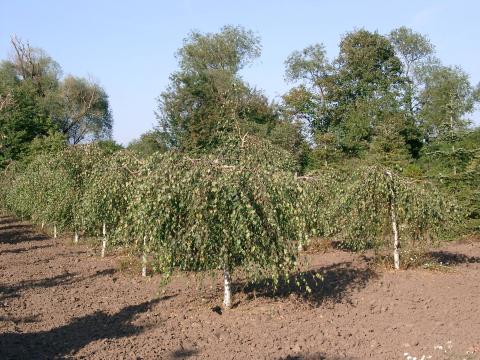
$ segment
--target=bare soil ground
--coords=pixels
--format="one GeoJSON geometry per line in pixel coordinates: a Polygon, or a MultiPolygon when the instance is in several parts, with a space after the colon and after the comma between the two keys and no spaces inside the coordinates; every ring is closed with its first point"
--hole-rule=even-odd
{"type": "Polygon", "coordinates": [[[97,250],[84,244],[74,245],[66,238],[52,239],[26,223],[4,216],[0,220],[0,359],[42,359],[65,358],[94,359],[391,359],[480,359],[480,241],[469,241],[449,244],[432,252],[432,256],[450,265],[443,271],[420,269],[403,271],[373,270],[364,255],[332,250],[310,256],[310,270],[323,274],[324,282],[312,285],[312,294],[285,286],[274,294],[261,284],[246,286],[237,285],[234,309],[221,311],[222,289],[219,280],[207,277],[202,284],[185,274],[178,275],[165,288],[159,288],[159,276],[146,278],[120,270],[120,257],[111,255],[101,260],[97,250]]]}

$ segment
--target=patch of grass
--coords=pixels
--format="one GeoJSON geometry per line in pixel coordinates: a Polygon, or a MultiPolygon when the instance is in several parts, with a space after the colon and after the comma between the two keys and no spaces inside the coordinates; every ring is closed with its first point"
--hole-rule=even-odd
{"type": "MultiPolygon", "coordinates": [[[[424,269],[433,271],[448,272],[454,271],[453,268],[454,263],[444,263],[431,252],[426,249],[418,249],[416,250],[402,250],[400,254],[400,267],[402,270],[417,269],[424,269]]],[[[379,269],[385,269],[389,270],[394,269],[393,255],[385,252],[377,253],[372,259],[370,265],[371,267],[379,269]]]]}

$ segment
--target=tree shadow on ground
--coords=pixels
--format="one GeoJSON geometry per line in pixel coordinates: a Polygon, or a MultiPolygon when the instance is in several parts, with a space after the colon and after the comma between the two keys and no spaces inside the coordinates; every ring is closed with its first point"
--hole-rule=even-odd
{"type": "Polygon", "coordinates": [[[0,225],[13,223],[17,221],[17,220],[10,216],[0,215],[0,225]]]}
{"type": "Polygon", "coordinates": [[[322,352],[318,352],[320,353],[309,354],[305,354],[289,355],[288,356],[279,358],[279,360],[355,360],[355,358],[330,355],[327,354],[322,352]]]}
{"type": "Polygon", "coordinates": [[[90,343],[102,339],[114,339],[136,335],[145,330],[147,326],[138,326],[131,323],[137,315],[145,312],[161,301],[169,299],[171,295],[161,298],[126,307],[113,315],[100,311],[74,319],[68,324],[45,331],[26,333],[8,333],[0,334],[0,359],[48,359],[69,357],[90,343]]]}
{"type": "Polygon", "coordinates": [[[10,285],[6,285],[0,284],[0,301],[20,297],[24,291],[42,288],[46,288],[69,285],[79,282],[91,279],[98,276],[109,276],[114,274],[116,271],[114,268],[97,271],[93,274],[85,277],[78,277],[76,273],[65,273],[48,278],[37,280],[26,280],[10,285]]]}
{"type": "Polygon", "coordinates": [[[40,315],[33,315],[29,316],[22,317],[6,316],[0,316],[0,322],[12,322],[16,325],[22,323],[36,323],[40,321],[39,316],[40,315]]]}
{"type": "Polygon", "coordinates": [[[34,232],[32,227],[26,226],[27,227],[12,228],[5,230],[0,227],[0,244],[18,244],[23,242],[32,241],[36,241],[47,240],[48,236],[34,232]]]}
{"type": "Polygon", "coordinates": [[[1,231],[16,230],[20,231],[25,229],[32,230],[33,228],[34,227],[30,224],[22,224],[14,223],[12,224],[8,224],[0,226],[0,229],[1,231]]]}
{"type": "Polygon", "coordinates": [[[0,255],[5,254],[17,254],[29,251],[46,248],[52,247],[52,245],[40,245],[36,246],[26,247],[23,248],[11,249],[0,251],[0,255]]]}
{"type": "Polygon", "coordinates": [[[170,358],[173,359],[185,359],[189,357],[194,356],[199,354],[199,351],[195,349],[186,349],[182,348],[171,353],[170,358]]]}
{"type": "Polygon", "coordinates": [[[257,296],[276,298],[288,297],[293,294],[315,305],[318,305],[325,301],[341,302],[350,292],[364,288],[369,281],[377,276],[373,270],[366,268],[363,269],[352,266],[352,262],[344,262],[331,265],[293,275],[286,279],[280,281],[275,289],[271,279],[266,279],[245,285],[239,284],[235,284],[236,288],[252,297],[257,296]]]}
{"type": "Polygon", "coordinates": [[[432,251],[427,253],[428,257],[433,259],[434,261],[443,265],[451,265],[453,266],[462,264],[473,263],[480,263],[480,257],[468,256],[464,254],[445,251],[432,251]]]}
{"type": "Polygon", "coordinates": [[[0,301],[3,300],[20,297],[20,294],[25,291],[28,290],[40,288],[46,288],[70,284],[74,282],[75,273],[66,273],[49,278],[37,280],[27,280],[16,283],[12,285],[0,285],[0,301]]]}

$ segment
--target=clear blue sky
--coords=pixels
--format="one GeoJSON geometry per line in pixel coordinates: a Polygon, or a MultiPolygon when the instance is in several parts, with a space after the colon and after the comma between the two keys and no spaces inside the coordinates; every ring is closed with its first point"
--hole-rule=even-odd
{"type": "MultiPolygon", "coordinates": [[[[155,125],[156,96],[167,86],[169,75],[178,67],[173,53],[182,45],[182,39],[193,29],[208,32],[216,31],[225,24],[241,25],[256,32],[262,39],[263,49],[261,58],[243,73],[244,79],[273,98],[285,92],[290,86],[284,82],[284,61],[291,52],[317,42],[324,42],[330,58],[336,57],[340,37],[347,32],[360,27],[385,33],[403,24],[429,36],[436,47],[439,58],[447,65],[458,64],[469,74],[474,85],[480,81],[480,24],[480,1],[413,0],[409,1],[326,1],[300,0],[196,1],[192,0],[164,1],[79,0],[75,1],[49,0],[0,0],[0,59],[6,58],[10,52],[9,37],[14,34],[45,50],[62,66],[64,74],[91,77],[99,81],[109,94],[114,118],[114,139],[125,144],[155,125]]],[[[479,123],[480,116],[476,113],[473,118],[479,123]]]]}

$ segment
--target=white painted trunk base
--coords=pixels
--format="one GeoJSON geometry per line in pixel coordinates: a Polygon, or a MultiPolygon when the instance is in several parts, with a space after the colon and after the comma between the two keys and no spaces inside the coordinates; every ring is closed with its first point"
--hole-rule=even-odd
{"type": "Polygon", "coordinates": [[[143,246],[142,264],[142,277],[146,277],[147,275],[147,262],[146,245],[146,237],[144,237],[143,246]]]}
{"type": "MultiPolygon", "coordinates": [[[[391,188],[390,192],[390,213],[392,230],[393,244],[393,250],[394,266],[396,270],[400,270],[400,255],[399,253],[400,245],[398,233],[397,221],[395,207],[395,198],[393,188],[391,188]]],[[[393,178],[391,172],[387,170],[386,174],[390,179],[393,184],[393,178]]]]}
{"type": "Polygon", "coordinates": [[[102,242],[101,257],[103,258],[105,257],[107,241],[106,234],[106,225],[104,221],[102,231],[103,235],[102,242]]]}
{"type": "Polygon", "coordinates": [[[231,308],[232,304],[231,284],[231,278],[228,270],[224,269],[224,299],[223,304],[225,308],[231,308]]]}

